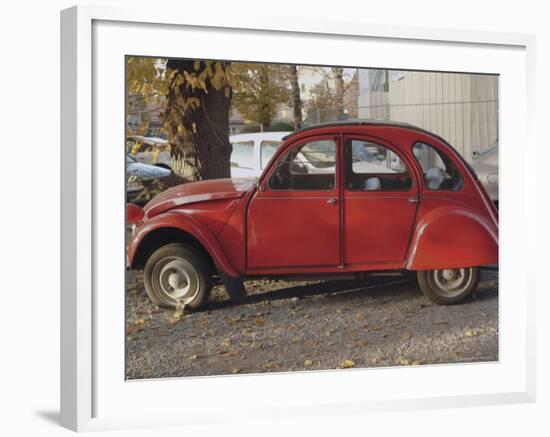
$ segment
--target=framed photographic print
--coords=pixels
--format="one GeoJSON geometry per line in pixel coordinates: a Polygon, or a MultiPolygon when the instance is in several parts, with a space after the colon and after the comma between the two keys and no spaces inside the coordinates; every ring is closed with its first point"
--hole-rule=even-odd
{"type": "Polygon", "coordinates": [[[278,417],[522,402],[534,400],[534,309],[527,279],[531,267],[524,255],[534,240],[534,220],[526,207],[533,198],[534,176],[525,170],[534,146],[532,127],[534,41],[531,36],[367,25],[262,19],[253,23],[190,19],[182,12],[143,12],[81,6],[62,11],[62,425],[77,430],[237,421],[252,413],[257,420],[278,417]]]}

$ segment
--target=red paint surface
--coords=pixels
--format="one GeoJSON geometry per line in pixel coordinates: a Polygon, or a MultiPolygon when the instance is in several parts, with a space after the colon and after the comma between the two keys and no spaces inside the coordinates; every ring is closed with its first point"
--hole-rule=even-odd
{"type": "Polygon", "coordinates": [[[437,137],[407,126],[367,125],[326,126],[304,131],[290,137],[280,149],[260,179],[261,191],[250,180],[215,180],[182,185],[161,193],[144,208],[145,217],[137,227],[128,247],[128,258],[130,266],[141,241],[147,233],[163,227],[175,227],[196,237],[222,270],[231,276],[290,273],[326,273],[408,268],[412,270],[463,267],[495,263],[498,259],[498,219],[496,210],[481,186],[473,177],[455,151],[437,137]],[[340,168],[343,154],[340,139],[345,138],[366,138],[381,143],[394,150],[409,168],[414,186],[408,191],[348,191],[343,186],[340,168]],[[338,138],[337,183],[333,191],[319,192],[271,191],[266,183],[277,163],[290,147],[320,136],[338,138]],[[449,156],[462,174],[464,185],[459,191],[432,191],[425,188],[421,170],[412,153],[412,146],[419,141],[427,143],[449,156]],[[326,203],[330,199],[337,199],[335,204],[326,203]]]}

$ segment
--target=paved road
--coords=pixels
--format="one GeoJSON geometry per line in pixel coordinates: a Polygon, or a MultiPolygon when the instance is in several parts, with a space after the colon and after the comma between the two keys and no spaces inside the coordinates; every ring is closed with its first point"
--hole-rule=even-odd
{"type": "Polygon", "coordinates": [[[414,280],[399,278],[376,278],[362,283],[345,281],[313,282],[258,281],[246,283],[250,296],[244,304],[231,304],[222,286],[214,288],[207,310],[178,316],[174,312],[158,309],[146,299],[140,273],[129,272],[127,284],[127,379],[145,378],[332,369],[342,367],[371,367],[498,360],[498,275],[493,272],[484,273],[478,290],[468,302],[453,306],[438,306],[423,296],[414,280]]]}

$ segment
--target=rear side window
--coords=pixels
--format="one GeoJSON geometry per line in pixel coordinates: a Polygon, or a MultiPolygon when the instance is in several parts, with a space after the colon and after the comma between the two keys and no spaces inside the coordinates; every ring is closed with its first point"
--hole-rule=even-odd
{"type": "Polygon", "coordinates": [[[462,188],[463,182],[461,175],[458,169],[451,159],[434,147],[418,141],[413,147],[413,153],[422,168],[426,187],[431,190],[451,190],[455,191],[462,188]]]}
{"type": "Polygon", "coordinates": [[[276,164],[277,167],[269,180],[269,188],[276,190],[312,191],[329,191],[335,189],[336,151],[336,143],[332,140],[320,140],[316,141],[311,141],[301,145],[291,148],[280,162],[276,164]]]}

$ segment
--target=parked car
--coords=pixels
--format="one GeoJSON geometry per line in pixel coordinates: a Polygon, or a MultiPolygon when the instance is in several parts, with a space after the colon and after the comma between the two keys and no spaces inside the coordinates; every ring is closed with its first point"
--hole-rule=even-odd
{"type": "MultiPolygon", "coordinates": [[[[231,157],[231,177],[259,177],[262,171],[282,143],[282,138],[291,132],[265,132],[261,133],[239,134],[231,136],[229,139],[233,147],[233,151],[231,157]]],[[[171,169],[171,164],[170,153],[168,141],[162,138],[138,136],[129,136],[127,140],[129,152],[139,144],[139,151],[133,154],[139,162],[166,168],[171,169]]]]}
{"type": "Polygon", "coordinates": [[[291,133],[289,132],[263,132],[261,133],[239,134],[230,136],[230,141],[233,147],[233,151],[231,157],[231,177],[259,177],[282,143],[282,138],[291,133]]]}
{"type": "Polygon", "coordinates": [[[198,309],[206,303],[215,276],[221,278],[232,299],[242,299],[247,293],[242,281],[257,278],[365,278],[373,272],[416,272],[422,291],[437,304],[458,304],[478,286],[480,266],[498,263],[498,214],[487,193],[463,158],[442,138],[410,125],[376,122],[342,122],[306,128],[287,136],[257,181],[244,178],[211,180],[181,185],[163,192],[142,208],[130,204],[127,208],[127,221],[135,226],[127,250],[128,269],[143,269],[145,289],[152,302],[162,307],[174,307],[179,303],[198,309]]]}
{"type": "Polygon", "coordinates": [[[127,202],[135,202],[141,200],[140,197],[144,189],[144,185],[153,180],[165,178],[171,174],[170,170],[165,168],[142,163],[138,162],[135,157],[129,154],[126,155],[127,195],[127,202]]]}
{"type": "Polygon", "coordinates": [[[168,169],[171,169],[170,147],[168,142],[166,139],[155,137],[149,137],[133,135],[127,138],[127,151],[132,154],[138,162],[168,169]]]}
{"type": "Polygon", "coordinates": [[[499,153],[498,152],[498,143],[495,143],[491,148],[477,155],[472,162],[472,166],[474,169],[485,189],[494,203],[498,206],[499,192],[498,160],[499,153]]]}

